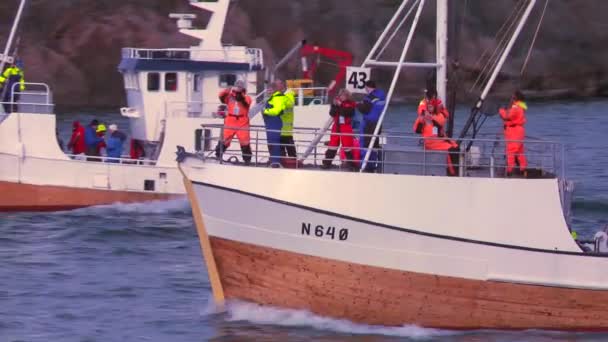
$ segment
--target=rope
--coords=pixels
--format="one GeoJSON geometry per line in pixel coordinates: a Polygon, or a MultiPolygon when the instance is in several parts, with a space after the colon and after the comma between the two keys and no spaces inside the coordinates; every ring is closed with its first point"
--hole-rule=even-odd
{"type": "Polygon", "coordinates": [[[522,66],[522,68],[520,72],[520,79],[522,78],[525,72],[534,46],[541,26],[543,21],[546,10],[548,6],[549,0],[546,0],[541,16],[534,35],[526,57],[522,66]]]}
{"type": "Polygon", "coordinates": [[[376,59],[379,59],[388,46],[392,41],[397,33],[401,28],[405,22],[409,17],[420,1],[421,0],[416,0],[411,6],[411,7],[405,15],[404,17],[394,30],[390,37],[388,38],[384,44],[381,49],[376,55],[376,59]]]}
{"type": "MultiPolygon", "coordinates": [[[[498,44],[482,69],[474,83],[469,90],[469,93],[473,91],[481,81],[481,85],[489,79],[491,72],[490,72],[496,65],[502,52],[508,43],[509,35],[517,21],[517,19],[525,9],[525,0],[521,0],[518,4],[519,8],[515,8],[511,13],[507,20],[503,24],[499,31],[494,38],[494,40],[499,40],[498,44]]],[[[489,51],[489,47],[484,53],[484,55],[489,51]]],[[[481,59],[483,59],[483,54],[481,59]]]]}

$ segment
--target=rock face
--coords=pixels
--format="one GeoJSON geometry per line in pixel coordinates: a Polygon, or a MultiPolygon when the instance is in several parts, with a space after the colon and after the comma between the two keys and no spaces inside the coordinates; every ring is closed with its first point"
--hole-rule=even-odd
{"type": "MultiPolygon", "coordinates": [[[[53,88],[56,103],[64,106],[117,108],[125,103],[122,79],[116,68],[120,60],[122,47],[145,47],[149,48],[186,47],[196,44],[193,40],[178,33],[174,22],[167,17],[170,12],[197,12],[184,0],[126,0],[32,1],[26,10],[20,33],[18,53],[25,63],[27,80],[46,82],[53,88]]],[[[535,46],[524,74],[519,75],[545,2],[540,0],[496,86],[495,92],[506,93],[517,86],[542,96],[595,96],[608,94],[608,34],[608,26],[603,14],[608,12],[608,1],[573,0],[549,3],[535,46]]],[[[278,59],[298,41],[304,39],[323,46],[351,51],[355,56],[355,65],[361,62],[400,2],[395,0],[294,0],[290,1],[268,0],[240,0],[232,4],[224,35],[224,42],[263,48],[267,63],[278,59]]],[[[459,97],[477,97],[478,91],[469,92],[484,64],[478,60],[487,50],[491,54],[497,45],[494,37],[504,23],[522,1],[508,0],[458,0],[461,32],[458,42],[460,59],[459,97]]],[[[434,1],[427,1],[417,36],[407,57],[411,61],[420,61],[431,58],[435,54],[434,1]]],[[[417,97],[425,86],[426,72],[405,70],[400,79],[399,88],[417,97]]],[[[319,69],[318,80],[322,85],[330,80],[336,69],[329,60],[319,69]]],[[[10,0],[0,3],[0,15],[13,19],[19,0],[10,0]]],[[[296,59],[282,71],[282,78],[299,77],[296,59]]],[[[397,60],[401,47],[393,43],[384,53],[387,59],[397,60]]],[[[383,82],[389,82],[390,70],[377,70],[373,76],[383,82]]],[[[3,45],[8,34],[10,20],[4,20],[0,30],[3,45]]],[[[407,33],[403,30],[394,40],[403,44],[407,33]]],[[[204,25],[207,14],[197,13],[201,19],[198,25],[204,25]]]]}

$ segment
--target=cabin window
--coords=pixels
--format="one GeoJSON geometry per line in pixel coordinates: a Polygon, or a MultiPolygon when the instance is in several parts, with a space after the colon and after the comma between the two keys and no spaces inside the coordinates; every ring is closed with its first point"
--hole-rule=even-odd
{"type": "Polygon", "coordinates": [[[160,74],[158,73],[148,73],[147,76],[147,87],[148,91],[158,91],[160,88],[160,74]]]}
{"type": "Polygon", "coordinates": [[[165,76],[165,91],[177,91],[177,73],[166,73],[165,76]]]}
{"type": "Polygon", "coordinates": [[[202,75],[200,74],[194,74],[193,81],[193,92],[200,92],[201,87],[202,75]]]}
{"type": "Polygon", "coordinates": [[[229,87],[234,85],[237,79],[237,76],[234,74],[221,74],[219,78],[219,86],[223,88],[229,87]]]}

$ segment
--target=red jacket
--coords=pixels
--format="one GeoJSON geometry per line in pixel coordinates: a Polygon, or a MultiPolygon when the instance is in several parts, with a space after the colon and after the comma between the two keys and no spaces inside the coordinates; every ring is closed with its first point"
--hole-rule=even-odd
{"type": "Polygon", "coordinates": [[[73,154],[78,154],[85,153],[86,147],[84,137],[85,131],[84,127],[80,125],[78,121],[73,122],[73,131],[72,135],[68,144],[68,148],[71,149],[73,154]]]}
{"type": "Polygon", "coordinates": [[[332,104],[330,108],[330,115],[333,119],[335,124],[348,125],[352,125],[352,119],[355,113],[356,103],[350,100],[347,100],[340,103],[340,105],[332,104]]]}

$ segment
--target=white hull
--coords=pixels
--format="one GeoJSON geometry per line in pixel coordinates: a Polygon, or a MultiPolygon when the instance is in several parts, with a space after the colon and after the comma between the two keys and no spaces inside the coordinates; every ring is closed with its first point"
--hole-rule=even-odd
{"type": "Polygon", "coordinates": [[[570,236],[561,214],[557,180],[497,179],[402,176],[277,169],[238,168],[188,159],[181,167],[187,178],[188,193],[216,301],[235,298],[267,305],[309,310],[318,314],[371,324],[392,325],[412,324],[449,329],[519,329],[608,330],[605,303],[608,298],[607,256],[583,254],[570,236]],[[520,209],[521,214],[509,216],[510,222],[481,218],[520,209]],[[534,210],[521,211],[535,203],[534,210]],[[520,192],[516,202],[511,194],[520,192]],[[441,207],[441,215],[431,213],[441,207]],[[231,182],[222,181],[227,175],[231,182]]]}
{"type": "MultiPolygon", "coordinates": [[[[188,150],[195,150],[195,130],[200,128],[204,124],[221,124],[221,119],[176,118],[167,120],[166,134],[160,154],[154,165],[142,165],[123,163],[92,162],[72,159],[61,151],[56,143],[55,130],[55,115],[46,114],[15,113],[8,116],[0,125],[0,181],[38,186],[44,194],[44,187],[53,186],[65,188],[147,193],[159,195],[184,195],[185,191],[181,175],[178,170],[175,161],[176,146],[182,146],[188,150]]],[[[327,105],[296,107],[296,123],[321,127],[327,118],[327,105]]],[[[230,150],[240,157],[240,150],[238,141],[235,137],[230,150]]],[[[252,125],[263,125],[262,115],[257,115],[252,120],[252,125]]],[[[265,144],[265,136],[259,134],[257,142],[252,136],[252,143],[265,144]]],[[[216,141],[212,141],[211,149],[215,148],[216,141]]]]}

